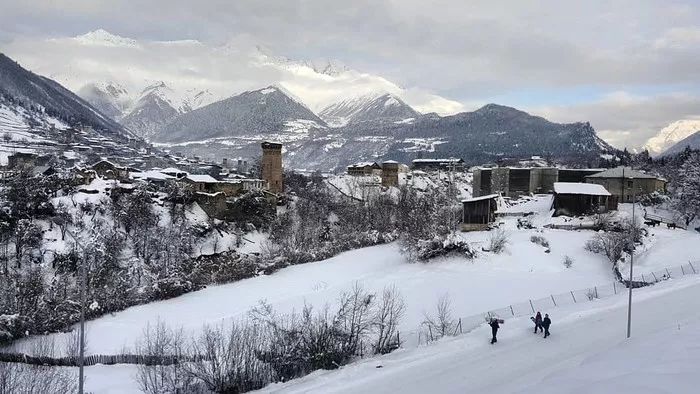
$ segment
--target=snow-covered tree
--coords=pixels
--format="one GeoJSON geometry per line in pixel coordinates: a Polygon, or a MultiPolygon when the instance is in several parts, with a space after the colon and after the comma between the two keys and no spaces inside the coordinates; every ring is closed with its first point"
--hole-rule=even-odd
{"type": "Polygon", "coordinates": [[[689,156],[680,168],[678,172],[678,183],[675,188],[674,205],[683,217],[686,223],[689,224],[700,215],[700,153],[696,152],[689,156]]]}

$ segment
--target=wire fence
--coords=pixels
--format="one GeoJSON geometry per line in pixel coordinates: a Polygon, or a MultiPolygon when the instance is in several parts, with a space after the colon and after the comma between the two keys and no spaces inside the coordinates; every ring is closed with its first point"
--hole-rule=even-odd
{"type": "Polygon", "coordinates": [[[688,275],[696,275],[700,273],[700,262],[690,262],[679,266],[666,268],[634,276],[630,284],[629,278],[595,286],[547,296],[539,299],[533,299],[480,313],[450,320],[448,330],[436,330],[428,324],[423,324],[419,329],[401,334],[402,346],[407,347],[414,347],[429,343],[447,335],[458,335],[477,329],[491,318],[498,318],[502,319],[526,316],[534,316],[537,311],[544,311],[563,306],[594,301],[600,299],[609,298],[626,291],[630,285],[634,288],[646,287],[668,279],[682,277],[688,275]]]}

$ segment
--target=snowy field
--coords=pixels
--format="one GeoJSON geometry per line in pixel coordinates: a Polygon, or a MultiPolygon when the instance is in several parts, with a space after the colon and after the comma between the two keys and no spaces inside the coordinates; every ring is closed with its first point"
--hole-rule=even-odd
{"type": "Polygon", "coordinates": [[[651,393],[696,393],[697,367],[700,363],[700,277],[695,276],[666,282],[634,292],[632,339],[626,341],[626,296],[622,295],[593,303],[572,305],[552,312],[552,336],[546,339],[532,333],[532,324],[527,317],[507,320],[499,332],[499,342],[494,345],[489,345],[490,331],[486,325],[474,332],[415,349],[404,349],[385,356],[363,360],[335,371],[319,371],[300,379],[270,386],[260,391],[274,393],[484,393],[609,393],[628,394],[651,393]]]}
{"type": "MultiPolygon", "coordinates": [[[[358,283],[369,291],[378,292],[388,285],[395,285],[403,295],[407,309],[401,325],[402,337],[418,330],[426,312],[432,312],[439,298],[446,294],[451,298],[454,317],[467,317],[528,300],[600,285],[611,285],[614,280],[610,264],[603,256],[586,251],[584,245],[595,233],[589,230],[556,230],[542,227],[555,219],[548,217],[547,204],[534,199],[527,208],[538,213],[530,218],[536,229],[518,229],[516,217],[500,218],[500,226],[508,236],[506,250],[500,254],[482,251],[493,232],[460,233],[480,253],[472,260],[454,257],[435,260],[429,263],[407,263],[396,243],[350,251],[326,260],[285,268],[273,274],[207,288],[172,299],[129,308],[87,323],[87,354],[115,354],[129,352],[147,324],[159,320],[174,328],[181,327],[190,332],[197,332],[205,325],[224,324],[231,319],[241,318],[262,299],[281,312],[299,311],[305,303],[319,306],[336,301],[341,293],[358,283]],[[542,236],[550,243],[548,248],[530,242],[532,235],[542,236]],[[568,268],[563,265],[564,256],[573,257],[573,266],[568,268]]],[[[513,373],[534,373],[538,369],[522,363],[531,362],[536,339],[523,334],[530,323],[526,318],[509,319],[503,331],[505,342],[511,336],[523,339],[522,356],[511,363],[512,355],[503,353],[501,358],[485,360],[478,347],[484,345],[483,333],[473,333],[416,350],[415,345],[383,358],[382,378],[393,382],[394,372],[398,378],[416,373],[410,366],[435,359],[450,364],[466,357],[463,367],[485,372],[500,362],[517,369],[513,373]],[[408,368],[387,368],[392,365],[407,364],[408,368]]],[[[635,260],[635,273],[644,273],[699,260],[697,244],[700,237],[696,232],[657,227],[648,229],[649,237],[635,260]]],[[[287,385],[272,386],[271,390],[324,392],[326,379],[333,379],[332,390],[352,392],[378,392],[370,389],[375,382],[367,379],[367,386],[354,386],[344,381],[345,377],[359,385],[365,379],[351,374],[374,372],[376,359],[369,359],[335,372],[321,372],[287,385]]],[[[135,367],[123,366],[95,366],[87,369],[88,386],[94,393],[136,392],[132,377],[135,367]]],[[[567,323],[572,336],[577,319],[588,319],[581,331],[589,332],[594,322],[607,327],[609,323],[582,312],[589,308],[613,309],[623,300],[619,297],[548,310],[553,317],[559,333],[567,323]]],[[[566,351],[582,351],[582,356],[565,355],[569,363],[580,362],[584,356],[618,344],[619,335],[607,328],[591,338],[599,338],[602,346],[589,349],[589,343],[564,346],[566,351]]],[[[453,377],[434,376],[445,381],[444,392],[454,384],[455,392],[469,392],[456,370],[453,377]]],[[[257,251],[266,238],[264,234],[252,233],[243,247],[246,251],[257,251]]],[[[543,362],[555,362],[564,350],[559,349],[543,353],[543,362]]],[[[484,374],[480,391],[496,378],[492,375],[484,374]]],[[[380,392],[392,392],[414,386],[395,387],[385,382],[388,386],[380,392]]],[[[64,344],[66,334],[51,334],[49,338],[64,344]]],[[[34,336],[19,343],[20,349],[34,341],[34,336]]],[[[565,364],[556,363],[559,373],[566,374],[565,364]]],[[[517,389],[524,389],[535,380],[526,380],[517,389]]],[[[627,206],[622,206],[620,216],[628,215],[627,206]]],[[[508,386],[503,392],[513,392],[516,386],[508,386]]],[[[642,293],[657,294],[656,290],[643,290],[642,293]]],[[[435,374],[442,366],[433,365],[435,374]]],[[[545,375],[536,374],[538,379],[545,379],[545,375]]],[[[560,341],[556,335],[550,342],[560,341]]]]}

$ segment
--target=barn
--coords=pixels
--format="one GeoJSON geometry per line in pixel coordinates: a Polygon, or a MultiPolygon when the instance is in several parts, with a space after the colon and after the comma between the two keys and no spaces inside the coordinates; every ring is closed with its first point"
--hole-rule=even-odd
{"type": "Polygon", "coordinates": [[[495,221],[495,213],[498,208],[498,193],[484,196],[475,197],[468,199],[462,200],[463,210],[462,231],[478,231],[488,229],[489,225],[495,221]]]}
{"type": "Polygon", "coordinates": [[[554,216],[572,216],[604,212],[617,209],[617,199],[612,196],[602,185],[585,183],[561,182],[554,182],[554,216]]]}

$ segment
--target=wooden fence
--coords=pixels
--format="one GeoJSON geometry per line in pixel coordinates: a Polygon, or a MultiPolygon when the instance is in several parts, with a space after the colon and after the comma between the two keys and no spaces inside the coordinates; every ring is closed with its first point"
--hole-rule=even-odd
{"type": "MultiPolygon", "coordinates": [[[[167,365],[172,365],[181,362],[192,362],[205,360],[203,356],[160,356],[146,355],[124,354],[116,355],[93,355],[85,356],[84,366],[90,366],[98,364],[110,365],[119,364],[167,365]]],[[[79,357],[55,357],[33,356],[22,353],[10,353],[0,352],[0,362],[6,362],[21,363],[40,366],[58,366],[75,367],[79,366],[79,357]]]]}

